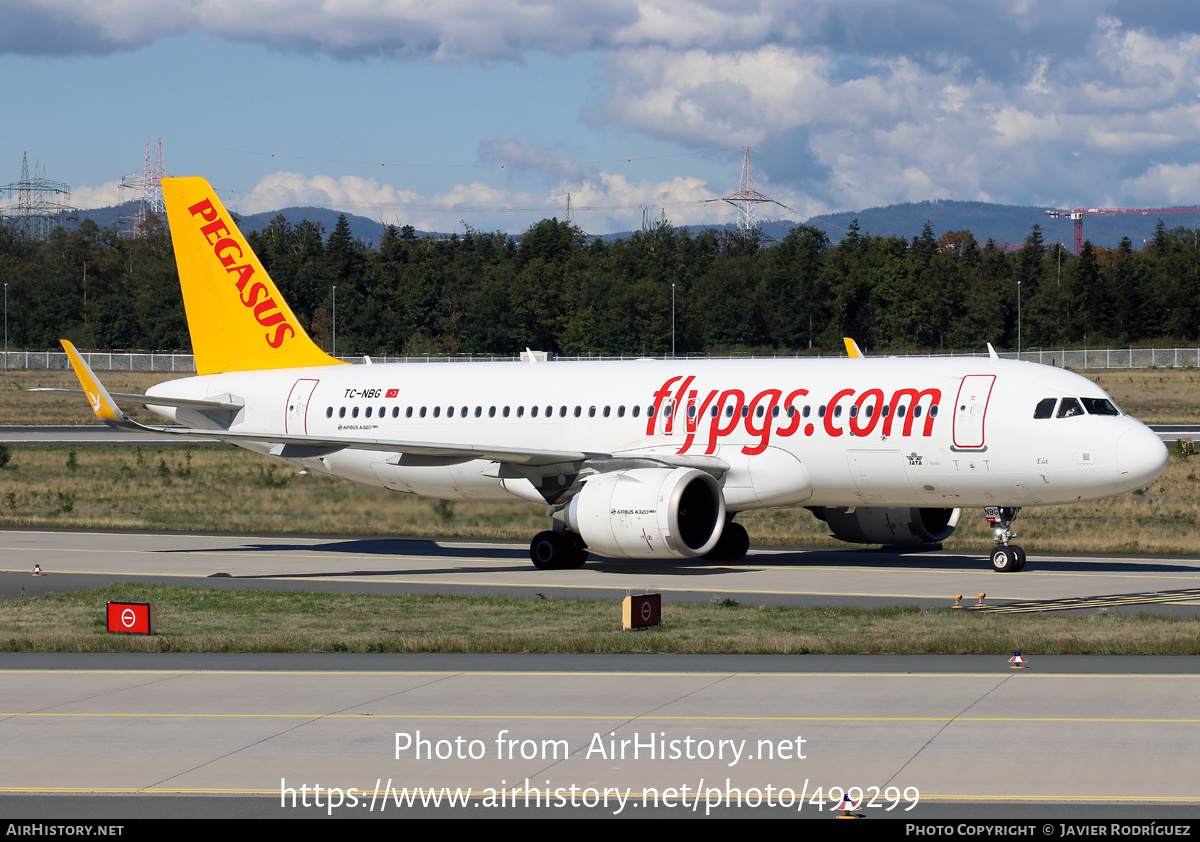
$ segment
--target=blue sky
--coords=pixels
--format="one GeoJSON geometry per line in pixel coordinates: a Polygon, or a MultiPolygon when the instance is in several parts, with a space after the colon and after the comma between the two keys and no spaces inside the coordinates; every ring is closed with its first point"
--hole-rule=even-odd
{"type": "Polygon", "coordinates": [[[716,199],[738,188],[743,146],[751,146],[757,189],[783,203],[763,214],[799,222],[818,213],[937,198],[1058,206],[1161,206],[1200,203],[1200,7],[1183,3],[1084,0],[984,2],[977,0],[788,0],[541,2],[534,0],[190,0],[6,0],[0,8],[0,114],[0,184],[18,180],[23,152],[51,179],[68,183],[79,208],[116,203],[120,176],[142,169],[146,139],[162,138],[167,172],[207,177],[230,207],[247,214],[295,204],[316,204],[429,230],[522,230],[540,218],[562,215],[569,193],[579,225],[593,234],[638,227],[645,206],[679,224],[723,223],[734,210],[716,199]]]}

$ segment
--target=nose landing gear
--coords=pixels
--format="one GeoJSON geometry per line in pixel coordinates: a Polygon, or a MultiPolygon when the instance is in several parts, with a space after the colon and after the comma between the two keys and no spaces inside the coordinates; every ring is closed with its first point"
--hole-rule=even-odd
{"type": "Polygon", "coordinates": [[[1018,572],[1024,568],[1026,561],[1026,553],[1022,548],[1009,542],[1018,535],[1010,530],[1010,526],[1020,510],[1019,507],[985,507],[984,513],[989,525],[993,527],[996,545],[990,556],[992,568],[997,572],[1018,572]]]}

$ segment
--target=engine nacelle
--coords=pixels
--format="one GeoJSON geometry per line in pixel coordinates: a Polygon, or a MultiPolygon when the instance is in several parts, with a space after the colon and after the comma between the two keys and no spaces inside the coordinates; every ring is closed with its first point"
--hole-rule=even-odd
{"type": "Polygon", "coordinates": [[[824,507],[811,507],[810,511],[829,526],[835,537],[846,542],[906,546],[926,546],[940,544],[950,537],[957,526],[962,509],[857,507],[853,509],[824,507]]]}
{"type": "Polygon", "coordinates": [[[588,479],[579,493],[574,496],[561,515],[567,528],[581,535],[589,550],[603,556],[619,558],[688,558],[703,555],[716,546],[725,524],[726,509],[721,488],[712,476],[700,470],[683,467],[634,469],[601,474],[588,479]]]}

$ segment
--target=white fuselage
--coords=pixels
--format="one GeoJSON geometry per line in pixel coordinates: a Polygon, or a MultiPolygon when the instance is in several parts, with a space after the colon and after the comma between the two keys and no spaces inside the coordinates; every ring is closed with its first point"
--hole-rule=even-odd
{"type": "MultiPolygon", "coordinates": [[[[1152,481],[1166,466],[1166,449],[1147,427],[1124,414],[1078,414],[1035,419],[1035,407],[1049,398],[1104,399],[1103,391],[1086,378],[1051,367],[989,358],[901,359],[869,359],[400,364],[339,366],[209,375],[159,384],[147,394],[183,398],[234,397],[244,402],[229,431],[576,451],[617,455],[675,454],[714,457],[730,466],[719,478],[729,512],[772,506],[882,506],[951,507],[1048,505],[1095,499],[1130,491],[1152,481]]],[[[490,459],[406,458],[383,452],[346,449],[287,461],[328,474],[409,493],[453,499],[539,499],[526,480],[501,470],[490,459]]],[[[158,413],[191,426],[214,426],[213,422],[185,410],[155,408],[158,413]]],[[[239,442],[267,454],[272,445],[239,442]]]]}

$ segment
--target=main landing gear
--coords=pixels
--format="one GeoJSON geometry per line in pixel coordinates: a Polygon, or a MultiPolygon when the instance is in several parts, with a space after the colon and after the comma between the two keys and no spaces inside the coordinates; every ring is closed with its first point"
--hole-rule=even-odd
{"type": "Polygon", "coordinates": [[[730,520],[725,526],[721,536],[715,547],[702,557],[708,561],[735,561],[744,557],[749,549],[749,537],[744,527],[740,524],[730,520]]]}
{"type": "Polygon", "coordinates": [[[532,539],[530,546],[530,557],[536,567],[543,570],[562,569],[576,569],[582,567],[588,558],[587,548],[580,535],[567,531],[559,532],[547,530],[539,533],[532,539]]]}
{"type": "Polygon", "coordinates": [[[990,557],[992,567],[995,572],[1018,572],[1024,568],[1026,561],[1026,552],[1020,547],[1009,542],[1018,535],[1009,529],[1019,511],[1019,507],[985,507],[984,511],[985,517],[994,530],[996,546],[992,551],[990,557]]]}

